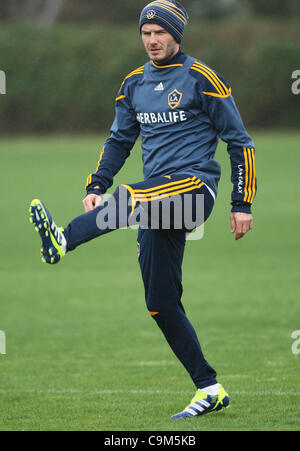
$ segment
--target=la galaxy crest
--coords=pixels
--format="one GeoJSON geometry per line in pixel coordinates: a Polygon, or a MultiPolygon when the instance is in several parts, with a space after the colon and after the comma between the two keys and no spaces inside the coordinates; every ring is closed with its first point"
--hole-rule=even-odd
{"type": "Polygon", "coordinates": [[[156,12],[155,10],[151,10],[147,12],[147,16],[148,20],[150,20],[154,19],[155,15],[156,17],[156,12]]]}
{"type": "Polygon", "coordinates": [[[170,108],[174,109],[180,105],[183,95],[183,93],[181,93],[176,89],[174,89],[168,96],[168,104],[170,107],[170,108]]]}

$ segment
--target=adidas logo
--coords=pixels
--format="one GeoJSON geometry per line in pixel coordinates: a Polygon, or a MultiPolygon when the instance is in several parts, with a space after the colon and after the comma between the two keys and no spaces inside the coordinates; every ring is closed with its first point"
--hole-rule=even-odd
{"type": "Polygon", "coordinates": [[[163,91],[164,90],[164,86],[162,82],[158,84],[154,90],[157,91],[163,91]]]}

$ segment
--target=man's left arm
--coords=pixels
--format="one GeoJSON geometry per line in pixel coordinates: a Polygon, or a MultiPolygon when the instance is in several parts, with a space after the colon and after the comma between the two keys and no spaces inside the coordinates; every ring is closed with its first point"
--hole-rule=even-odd
{"type": "Polygon", "coordinates": [[[233,185],[233,189],[231,199],[232,208],[230,217],[232,233],[235,233],[235,239],[237,240],[243,237],[253,226],[253,220],[251,208],[256,194],[257,186],[255,163],[255,151],[254,144],[246,130],[241,117],[231,93],[231,89],[228,84],[222,77],[218,76],[218,86],[223,87],[219,91],[210,89],[213,92],[202,91],[202,98],[206,105],[207,110],[220,138],[227,143],[227,147],[231,163],[231,178],[233,185]]]}

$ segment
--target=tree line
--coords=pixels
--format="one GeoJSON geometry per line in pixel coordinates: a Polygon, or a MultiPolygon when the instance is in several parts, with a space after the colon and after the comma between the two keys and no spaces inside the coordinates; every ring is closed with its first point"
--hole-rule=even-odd
{"type": "MultiPolygon", "coordinates": [[[[15,21],[36,22],[40,24],[52,25],[58,22],[99,22],[128,23],[136,22],[139,13],[142,9],[150,1],[146,0],[113,0],[113,2],[107,2],[107,0],[1,0],[0,9],[0,21],[15,21]]],[[[190,13],[191,17],[198,18],[215,18],[238,15],[277,16],[281,17],[292,16],[296,14],[300,14],[300,0],[198,0],[182,0],[181,2],[190,13]]]]}

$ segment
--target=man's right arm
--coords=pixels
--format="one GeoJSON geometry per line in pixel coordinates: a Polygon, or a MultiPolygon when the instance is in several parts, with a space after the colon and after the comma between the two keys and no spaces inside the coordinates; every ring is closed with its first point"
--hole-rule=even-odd
{"type": "Polygon", "coordinates": [[[116,100],[115,117],[111,130],[110,138],[105,142],[104,146],[101,150],[99,159],[96,171],[88,176],[86,186],[87,195],[83,201],[84,207],[86,211],[90,211],[101,203],[101,196],[112,186],[114,177],[121,169],[129,155],[133,147],[140,132],[139,124],[136,118],[136,115],[126,91],[127,86],[123,84],[116,100]]]}

